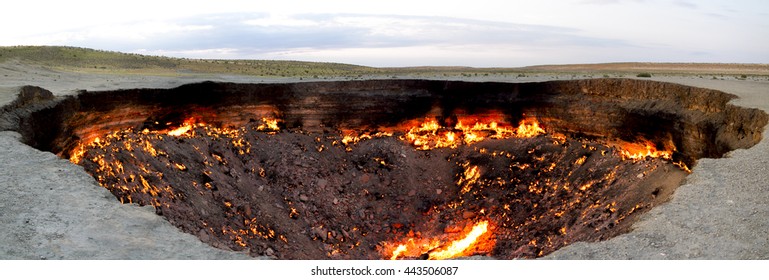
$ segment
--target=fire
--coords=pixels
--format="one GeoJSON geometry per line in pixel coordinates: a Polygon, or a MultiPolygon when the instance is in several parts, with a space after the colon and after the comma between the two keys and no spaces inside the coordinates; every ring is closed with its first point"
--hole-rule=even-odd
{"type": "Polygon", "coordinates": [[[487,138],[496,139],[501,139],[513,137],[525,138],[534,137],[545,133],[544,129],[540,127],[537,119],[526,119],[521,121],[518,127],[513,127],[509,125],[501,125],[496,119],[489,122],[475,121],[468,117],[458,121],[456,125],[452,127],[441,126],[436,120],[427,120],[419,125],[411,127],[401,138],[414,146],[419,150],[428,150],[436,148],[455,148],[462,144],[471,144],[482,141],[487,138]],[[464,123],[473,123],[471,126],[464,123]]]}
{"type": "Polygon", "coordinates": [[[191,117],[184,120],[183,124],[179,127],[175,129],[168,131],[167,134],[171,136],[181,136],[187,134],[195,125],[203,124],[196,121],[196,118],[192,117],[191,117]]]}
{"type": "MultiPolygon", "coordinates": [[[[449,193],[453,195],[458,188],[459,199],[448,201],[446,206],[438,205],[431,209],[435,214],[440,211],[454,223],[459,222],[459,226],[451,228],[442,233],[425,234],[409,232],[407,236],[394,242],[383,242],[377,256],[394,260],[419,258],[442,259],[491,253],[497,239],[509,238],[512,227],[525,229],[537,227],[538,220],[546,220],[548,215],[571,219],[568,212],[589,199],[592,194],[614,181],[615,170],[605,176],[574,182],[552,181],[548,179],[528,182],[518,181],[516,177],[493,176],[500,173],[483,165],[485,159],[495,158],[496,163],[509,163],[510,173],[528,169],[542,172],[560,172],[555,164],[534,149],[521,149],[522,153],[528,150],[531,160],[512,160],[515,156],[507,150],[494,150],[494,144],[484,148],[480,145],[472,148],[484,155],[480,161],[455,160],[456,166],[452,170],[456,184],[449,193]],[[516,203],[529,203],[524,201],[485,202],[488,194],[500,189],[506,192],[515,189],[522,190],[518,193],[524,197],[566,197],[570,191],[575,194],[575,199],[565,202],[570,205],[532,216],[520,223],[507,217],[517,215],[516,203]],[[468,205],[488,207],[484,208],[463,208],[468,205]],[[458,219],[472,220],[479,222],[462,222],[458,219]],[[494,209],[488,205],[501,205],[494,209]]],[[[202,169],[193,162],[172,162],[167,154],[174,150],[163,151],[167,146],[154,141],[178,137],[211,137],[232,144],[228,149],[241,155],[250,154],[251,145],[248,141],[248,129],[279,137],[281,119],[263,118],[246,128],[219,127],[203,123],[195,118],[187,118],[182,124],[155,131],[139,128],[129,128],[79,143],[70,153],[70,160],[75,163],[88,160],[96,166],[97,179],[102,186],[120,195],[121,202],[143,201],[157,207],[161,202],[157,198],[184,198],[184,192],[175,192],[173,186],[163,180],[164,174],[150,164],[132,168],[128,156],[127,164],[93,151],[98,149],[103,151],[121,149],[160,158],[171,168],[162,172],[184,172],[194,175],[202,169]]],[[[383,137],[400,137],[404,145],[410,145],[419,150],[470,145],[488,139],[524,138],[537,136],[546,133],[536,119],[527,118],[519,122],[517,127],[493,117],[478,118],[470,116],[451,120],[445,123],[429,119],[403,123],[399,127],[382,128],[393,132],[370,131],[362,133],[344,131],[336,135],[322,135],[327,140],[335,140],[333,146],[342,143],[347,150],[360,141],[383,137]]],[[[671,160],[675,151],[673,144],[659,145],[643,140],[636,143],[617,142],[600,146],[602,156],[614,144],[624,160],[638,160],[655,157],[671,160]]],[[[256,218],[244,216],[243,227],[221,227],[221,234],[230,237],[236,245],[246,247],[255,239],[275,239],[276,233],[264,224],[258,224],[256,218]]],[[[204,174],[211,175],[210,167],[217,165],[228,166],[227,158],[217,153],[204,153],[204,174]]],[[[581,220],[588,220],[588,215],[600,210],[609,213],[625,211],[613,202],[600,204],[596,201],[596,210],[591,208],[581,220]]],[[[555,238],[553,242],[548,239],[531,239],[530,245],[538,250],[547,250],[563,240],[555,238]]],[[[217,182],[192,181],[195,188],[202,192],[216,190],[217,182]]],[[[569,157],[575,165],[592,167],[593,157],[583,155],[576,159],[569,157]]],[[[579,227],[558,227],[554,230],[559,236],[570,235],[579,227]]],[[[263,167],[254,166],[249,169],[261,178],[270,177],[263,167]]],[[[373,160],[383,166],[393,166],[389,158],[372,156],[373,160]]],[[[289,218],[297,218],[303,212],[289,205],[289,218]]],[[[223,204],[232,211],[240,211],[234,203],[226,200],[223,204]]],[[[393,235],[401,233],[402,224],[392,230],[393,235]]],[[[522,206],[537,208],[537,203],[530,203],[522,206]]],[[[325,143],[321,137],[316,137],[314,142],[325,143]]],[[[548,137],[536,140],[551,141],[548,137]]],[[[321,144],[319,152],[327,148],[321,144]]],[[[681,162],[680,168],[688,170],[681,162]]],[[[134,153],[127,153],[135,160],[134,153]]],[[[501,197],[489,195],[489,199],[501,197]]],[[[345,231],[344,240],[349,239],[345,231]]],[[[447,189],[439,189],[438,194],[447,189]]]]}
{"type": "Polygon", "coordinates": [[[280,131],[280,128],[278,124],[279,120],[277,119],[265,117],[261,119],[262,122],[263,123],[257,126],[257,131],[270,131],[275,132],[280,131]]]}
{"type": "Polygon", "coordinates": [[[366,140],[372,139],[374,138],[389,137],[393,135],[391,132],[377,132],[373,134],[365,133],[360,134],[356,135],[351,132],[346,132],[341,141],[346,147],[351,144],[355,144],[361,141],[366,140]]]}
{"type": "Polygon", "coordinates": [[[442,250],[434,252],[429,253],[429,259],[446,259],[455,257],[460,256],[474,244],[481,235],[485,234],[488,230],[488,221],[481,221],[475,225],[469,233],[463,238],[459,240],[453,242],[446,248],[442,250]]]}
{"type": "Polygon", "coordinates": [[[624,143],[618,144],[621,150],[621,154],[624,159],[631,159],[636,160],[643,159],[647,157],[658,158],[662,158],[668,160],[672,159],[672,151],[663,151],[657,150],[656,146],[652,143],[647,141],[643,141],[642,143],[624,143]]]}
{"type": "Polygon", "coordinates": [[[393,252],[392,257],[389,259],[393,260],[397,260],[398,257],[407,250],[407,246],[403,244],[400,244],[393,252]]]}
{"type": "Polygon", "coordinates": [[[439,131],[443,128],[434,119],[423,123],[418,127],[413,127],[401,138],[417,147],[417,149],[424,150],[428,150],[433,148],[450,147],[453,142],[447,141],[448,137],[444,134],[440,134],[439,131]]]}
{"type": "Polygon", "coordinates": [[[534,119],[530,124],[526,122],[528,121],[522,120],[516,130],[516,136],[524,138],[530,137],[534,137],[545,133],[545,130],[540,127],[538,122],[534,119]]]}
{"type": "Polygon", "coordinates": [[[664,146],[662,150],[658,149],[659,146],[647,140],[641,139],[635,143],[621,141],[617,142],[610,142],[608,145],[616,147],[623,159],[636,161],[648,158],[659,158],[670,161],[671,163],[687,173],[691,173],[691,171],[687,165],[682,161],[673,161],[673,155],[676,151],[675,145],[670,141],[666,144],[664,146]]]}
{"type": "Polygon", "coordinates": [[[471,255],[486,251],[493,247],[493,242],[487,240],[490,234],[489,229],[489,223],[486,219],[475,224],[470,230],[465,233],[463,237],[450,242],[442,242],[440,238],[435,238],[418,240],[411,238],[401,244],[386,246],[386,248],[392,248],[389,259],[394,260],[401,258],[418,258],[426,255],[428,259],[435,260],[446,259],[471,255]]]}
{"type": "Polygon", "coordinates": [[[463,194],[469,192],[473,185],[480,177],[480,172],[478,166],[470,166],[468,162],[467,164],[463,165],[464,170],[463,174],[459,179],[457,183],[461,188],[460,193],[463,194]]]}
{"type": "Polygon", "coordinates": [[[86,151],[85,146],[83,143],[81,143],[71,152],[70,161],[71,162],[75,164],[79,164],[84,156],[86,151]]]}
{"type": "Polygon", "coordinates": [[[184,125],[180,127],[175,129],[168,132],[168,135],[173,136],[180,136],[187,133],[192,127],[192,125],[190,124],[184,124],[184,125]]]}

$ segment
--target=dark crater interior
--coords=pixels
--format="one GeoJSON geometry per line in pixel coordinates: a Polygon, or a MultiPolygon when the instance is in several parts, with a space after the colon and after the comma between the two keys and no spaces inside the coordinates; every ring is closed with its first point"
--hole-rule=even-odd
{"type": "Polygon", "coordinates": [[[43,88],[23,87],[17,100],[1,109],[0,129],[18,131],[28,145],[73,159],[122,202],[151,206],[171,223],[215,247],[247,251],[252,255],[288,259],[367,259],[390,258],[398,244],[408,244],[409,250],[397,254],[397,258],[433,258],[480,223],[488,223],[487,231],[458,256],[485,255],[503,259],[540,257],[576,241],[598,241],[629,231],[638,215],[667,200],[700,157],[718,158],[731,150],[750,147],[759,141],[768,118],[762,111],[727,104],[735,96],[722,92],[667,83],[625,79],[598,79],[533,83],[488,83],[418,80],[386,80],[273,84],[197,83],[170,89],[132,89],[100,92],[82,91],[77,96],[55,97],[43,88]],[[415,121],[433,120],[443,127],[441,133],[452,132],[457,119],[491,119],[514,127],[526,119],[536,119],[546,132],[532,137],[502,137],[449,147],[420,150],[402,139],[415,121]],[[629,159],[621,153],[625,144],[640,144],[669,153],[668,158],[646,157],[629,159]],[[166,133],[192,119],[197,122],[181,137],[166,133]],[[342,136],[366,134],[373,137],[347,143],[342,136]],[[277,127],[264,128],[268,120],[277,120],[277,127]]]}

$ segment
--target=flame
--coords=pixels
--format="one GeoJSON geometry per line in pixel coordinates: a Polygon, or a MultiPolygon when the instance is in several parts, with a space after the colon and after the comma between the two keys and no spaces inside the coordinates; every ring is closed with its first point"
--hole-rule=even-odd
{"type": "Polygon", "coordinates": [[[619,144],[620,152],[624,159],[629,159],[638,160],[643,159],[647,157],[658,158],[662,158],[668,160],[672,160],[672,151],[663,151],[657,150],[656,146],[652,143],[644,140],[640,143],[623,143],[619,144]]]}
{"type": "Polygon", "coordinates": [[[664,145],[664,150],[659,150],[657,145],[650,141],[642,139],[640,139],[639,142],[635,143],[621,141],[617,142],[610,142],[611,145],[619,149],[620,154],[624,160],[641,160],[647,158],[660,158],[673,162],[671,163],[687,173],[691,173],[691,171],[687,165],[682,161],[673,161],[673,155],[676,150],[675,145],[670,141],[664,145]]]}
{"type": "Polygon", "coordinates": [[[426,253],[428,259],[435,260],[445,259],[471,255],[481,251],[490,250],[494,244],[490,241],[482,241],[482,237],[489,234],[489,223],[486,219],[475,224],[463,237],[450,242],[445,243],[440,240],[443,238],[435,238],[416,240],[418,239],[410,238],[401,244],[385,246],[386,248],[395,248],[388,250],[390,253],[389,259],[394,260],[405,257],[416,258],[424,256],[426,253]]]}
{"type": "Polygon", "coordinates": [[[459,179],[457,183],[461,188],[460,194],[464,194],[469,192],[472,186],[480,177],[480,172],[478,166],[470,166],[468,162],[468,164],[463,165],[464,170],[463,175],[459,179]]]}
{"type": "Polygon", "coordinates": [[[536,120],[531,121],[531,124],[528,124],[526,120],[522,120],[516,130],[516,137],[527,138],[534,137],[545,133],[545,130],[541,128],[536,120]]]}
{"type": "Polygon", "coordinates": [[[187,134],[195,125],[202,124],[204,123],[201,123],[197,122],[195,117],[191,117],[184,120],[182,125],[175,129],[168,131],[167,134],[171,136],[181,136],[187,134]]]}
{"type": "Polygon", "coordinates": [[[441,126],[436,120],[427,120],[416,126],[412,126],[401,138],[414,146],[419,150],[428,150],[436,148],[455,148],[462,144],[471,144],[482,141],[487,138],[496,139],[501,139],[513,137],[526,138],[534,137],[546,132],[540,127],[537,119],[525,119],[520,122],[518,127],[515,128],[509,125],[502,124],[497,120],[492,120],[488,122],[476,121],[469,117],[458,120],[456,126],[450,127],[441,126]],[[474,123],[471,125],[466,125],[466,123],[474,123]]]}
{"type": "MultiPolygon", "coordinates": [[[[147,129],[135,131],[130,128],[93,138],[89,141],[83,141],[70,151],[70,162],[79,163],[84,160],[90,160],[98,166],[98,182],[108,189],[121,191],[122,195],[119,199],[130,203],[142,193],[155,197],[163,196],[176,197],[171,186],[162,181],[163,174],[148,165],[141,165],[140,171],[123,168],[123,163],[93,152],[85,153],[90,149],[123,149],[145,153],[152,156],[167,156],[160,145],[154,146],[151,140],[171,136],[196,136],[195,133],[225,140],[242,155],[250,153],[251,144],[244,138],[247,130],[221,127],[201,123],[195,118],[188,118],[177,128],[170,130],[151,131],[147,129]],[[122,179],[116,183],[105,183],[110,176],[122,179]]],[[[535,119],[524,119],[515,127],[502,121],[502,118],[475,119],[465,117],[456,120],[456,124],[440,124],[437,120],[414,121],[395,130],[408,143],[421,150],[472,144],[488,139],[535,137],[546,132],[535,119]]],[[[491,252],[495,241],[492,231],[496,226],[505,227],[505,220],[483,220],[474,224],[467,221],[463,231],[461,226],[437,236],[423,237],[421,233],[408,235],[412,238],[390,244],[386,243],[380,249],[381,256],[391,259],[416,258],[443,259],[491,252]]],[[[492,184],[502,186],[506,184],[501,178],[493,179],[490,171],[465,162],[460,164],[455,178],[462,199],[480,196],[482,187],[492,184]]],[[[655,157],[671,160],[675,149],[672,143],[657,145],[649,141],[642,140],[637,143],[613,142],[624,159],[639,160],[649,157],[655,157]]],[[[246,217],[245,226],[238,228],[227,227],[220,230],[237,244],[246,247],[253,238],[275,239],[275,233],[265,225],[257,224],[255,218],[246,217]]],[[[549,189],[579,190],[584,192],[615,180],[615,170],[601,178],[572,185],[556,185],[549,182],[533,182],[528,186],[528,190],[539,195],[546,195],[549,189]]],[[[346,146],[377,137],[392,137],[393,132],[344,133],[341,142],[346,146]]],[[[271,134],[280,130],[278,119],[262,118],[255,130],[271,134]]],[[[554,171],[555,163],[548,166],[539,166],[535,163],[525,163],[514,161],[509,168],[527,169],[536,166],[544,172],[554,171]]],[[[477,152],[495,157],[513,157],[510,153],[477,147],[477,152]]],[[[205,165],[212,166],[217,163],[227,165],[223,157],[217,154],[206,155],[205,165]]],[[[612,214],[621,209],[614,202],[597,204],[612,214]]],[[[191,172],[184,163],[169,162],[166,166],[175,166],[180,172],[191,172]]],[[[465,200],[451,201],[446,207],[454,210],[465,200]]],[[[568,209],[556,209],[549,213],[560,218],[568,209]]],[[[267,177],[264,168],[250,168],[261,177],[267,177]]],[[[290,206],[289,218],[297,218],[300,212],[290,206]]],[[[576,166],[585,164],[587,157],[583,156],[573,161],[576,166]]],[[[572,228],[560,227],[558,234],[567,235],[572,228]]],[[[389,162],[379,157],[372,157],[376,162],[386,166],[389,162]]],[[[522,226],[527,226],[537,221],[541,216],[526,221],[522,226]]],[[[207,189],[213,189],[214,185],[208,182],[201,184],[207,189]]],[[[681,161],[674,164],[687,171],[689,170],[681,161]]],[[[545,157],[532,155],[533,160],[543,161],[545,157]]],[[[232,202],[224,202],[227,208],[234,208],[232,202]]],[[[506,204],[502,207],[510,213],[510,205],[506,204]]],[[[461,216],[466,219],[476,217],[475,215],[461,216]]],[[[488,211],[481,209],[479,218],[488,211]]],[[[157,206],[157,199],[150,204],[157,206]]],[[[531,240],[534,247],[538,240],[531,240]]],[[[321,138],[316,137],[316,142],[321,142],[321,138]]],[[[194,171],[199,169],[189,165],[194,171]]],[[[641,206],[636,206],[628,214],[641,206]]],[[[540,244],[548,244],[540,239],[540,244]]],[[[579,203],[580,199],[570,203],[579,203]]]]}
{"type": "Polygon", "coordinates": [[[440,259],[445,259],[452,258],[458,256],[462,256],[462,253],[469,249],[477,240],[481,235],[485,234],[488,230],[488,221],[484,220],[476,224],[472,229],[467,235],[467,236],[460,240],[454,241],[446,248],[442,250],[430,253],[428,258],[433,260],[440,259]]]}
{"type": "Polygon", "coordinates": [[[346,132],[341,141],[345,146],[349,146],[351,144],[356,144],[361,141],[375,138],[388,137],[392,136],[394,134],[391,132],[377,132],[373,134],[365,133],[357,134],[357,135],[353,132],[346,132]]]}
{"type": "Polygon", "coordinates": [[[392,257],[389,259],[393,260],[397,260],[398,257],[407,250],[407,249],[406,245],[402,244],[400,244],[393,252],[392,257]]]}
{"type": "Polygon", "coordinates": [[[453,144],[447,140],[445,135],[439,135],[439,130],[443,128],[434,120],[429,120],[416,127],[412,127],[403,137],[407,142],[411,143],[420,150],[428,150],[434,148],[449,147],[453,144]],[[432,147],[430,144],[432,141],[432,147]]]}
{"type": "Polygon", "coordinates": [[[85,154],[86,150],[85,149],[85,145],[81,142],[76,148],[75,147],[71,153],[70,159],[70,163],[71,162],[75,164],[79,164],[83,158],[85,154]]]}
{"type": "Polygon", "coordinates": [[[257,131],[268,131],[275,132],[280,131],[280,128],[278,124],[279,120],[278,119],[263,117],[261,120],[262,122],[263,123],[257,126],[257,131]]]}

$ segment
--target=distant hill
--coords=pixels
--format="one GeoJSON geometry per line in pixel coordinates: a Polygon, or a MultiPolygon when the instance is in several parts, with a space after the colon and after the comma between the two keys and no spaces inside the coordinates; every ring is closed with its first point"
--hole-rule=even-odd
{"type": "Polygon", "coordinates": [[[259,60],[229,60],[173,58],[169,57],[132,54],[73,47],[45,46],[17,46],[13,47],[0,47],[0,62],[15,60],[28,64],[39,65],[56,69],[75,71],[115,73],[142,73],[167,74],[190,73],[212,73],[235,74],[263,76],[338,76],[356,73],[374,73],[378,71],[374,68],[340,63],[325,63],[293,61],[259,60]]]}
{"type": "Polygon", "coordinates": [[[622,63],[582,64],[558,65],[549,65],[531,66],[519,68],[519,70],[537,72],[596,72],[600,73],[609,72],[634,72],[665,73],[674,74],[678,73],[697,74],[738,74],[765,75],[769,74],[769,64],[746,64],[724,63],[650,63],[624,62],[622,63]]]}
{"type": "Polygon", "coordinates": [[[638,73],[738,75],[769,75],[769,65],[763,64],[672,63],[615,63],[559,65],[546,65],[512,68],[435,67],[437,66],[380,68],[338,63],[305,62],[301,61],[192,59],[142,55],[75,47],[55,46],[15,46],[11,47],[0,47],[0,63],[14,61],[32,65],[38,65],[58,70],[97,73],[176,75],[182,74],[207,73],[267,76],[298,77],[314,77],[378,75],[457,75],[521,74],[553,74],[576,73],[634,75],[638,73]]]}

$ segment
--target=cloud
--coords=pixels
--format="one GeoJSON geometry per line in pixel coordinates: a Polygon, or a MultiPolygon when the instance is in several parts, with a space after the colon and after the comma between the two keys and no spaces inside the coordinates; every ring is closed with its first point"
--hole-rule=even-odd
{"type": "Polygon", "coordinates": [[[603,5],[612,4],[610,5],[622,4],[630,2],[637,3],[642,3],[647,1],[645,0],[582,0],[578,3],[584,4],[599,5],[603,5]]]}
{"type": "Polygon", "coordinates": [[[696,9],[699,7],[695,4],[688,1],[680,0],[679,1],[675,1],[675,3],[674,4],[680,7],[691,9],[696,9]]]}
{"type": "MultiPolygon", "coordinates": [[[[163,19],[140,20],[93,25],[83,28],[29,35],[23,39],[23,44],[70,45],[100,49],[193,58],[260,59],[286,59],[339,62],[378,66],[433,65],[496,66],[523,66],[531,64],[544,64],[631,61],[698,60],[704,56],[693,54],[701,49],[715,55],[711,58],[724,60],[724,53],[740,53],[735,51],[719,52],[712,44],[699,44],[690,48],[685,45],[692,41],[679,38],[684,25],[667,26],[662,30],[644,25],[637,29],[638,25],[626,26],[635,19],[623,16],[609,22],[617,25],[601,25],[596,29],[592,15],[583,13],[569,14],[579,18],[591,19],[592,24],[568,26],[582,26],[588,29],[542,24],[525,24],[502,21],[509,19],[487,20],[440,16],[403,15],[359,13],[284,13],[246,12],[210,14],[163,19]]],[[[613,7],[628,2],[639,3],[643,0],[589,0],[574,3],[607,6],[599,8],[606,11],[633,10],[639,7],[613,7]]],[[[710,9],[706,7],[698,8],[685,1],[668,2],[668,7],[684,7],[673,10],[697,9],[696,15],[706,14],[710,9]]],[[[722,38],[719,42],[734,42],[722,38]]],[[[588,7],[592,12],[599,7],[588,7]]],[[[654,9],[643,4],[644,9],[654,9]]],[[[732,37],[739,33],[729,32],[732,37]]]]}
{"type": "MultiPolygon", "coordinates": [[[[333,61],[375,65],[402,63],[448,65],[481,65],[465,58],[482,56],[495,57],[490,51],[507,52],[505,56],[522,57],[556,47],[565,49],[582,48],[606,48],[627,47],[629,43],[619,40],[581,35],[578,29],[544,25],[520,24],[494,21],[432,16],[381,15],[348,13],[344,14],[303,14],[227,13],[168,20],[155,20],[105,24],[53,33],[38,34],[25,38],[27,44],[58,45],[71,45],[101,49],[195,58],[297,59],[333,61]],[[386,61],[380,57],[390,57],[386,61]]],[[[484,60],[483,66],[499,61],[492,58],[484,60]]]]}
{"type": "MultiPolygon", "coordinates": [[[[434,46],[461,46],[506,45],[524,48],[534,48],[556,45],[564,47],[591,46],[620,46],[628,43],[617,40],[587,37],[579,34],[580,30],[553,26],[517,24],[489,21],[462,19],[446,17],[352,14],[307,14],[287,16],[238,14],[225,14],[201,18],[188,18],[179,22],[180,26],[203,27],[197,30],[187,29],[177,33],[159,32],[149,33],[139,41],[137,36],[128,37],[118,47],[131,50],[196,50],[231,49],[248,57],[258,57],[262,54],[271,54],[295,50],[325,50],[370,48],[374,49],[434,46]]],[[[80,38],[92,44],[108,45],[110,41],[102,41],[103,37],[80,38]]]]}

